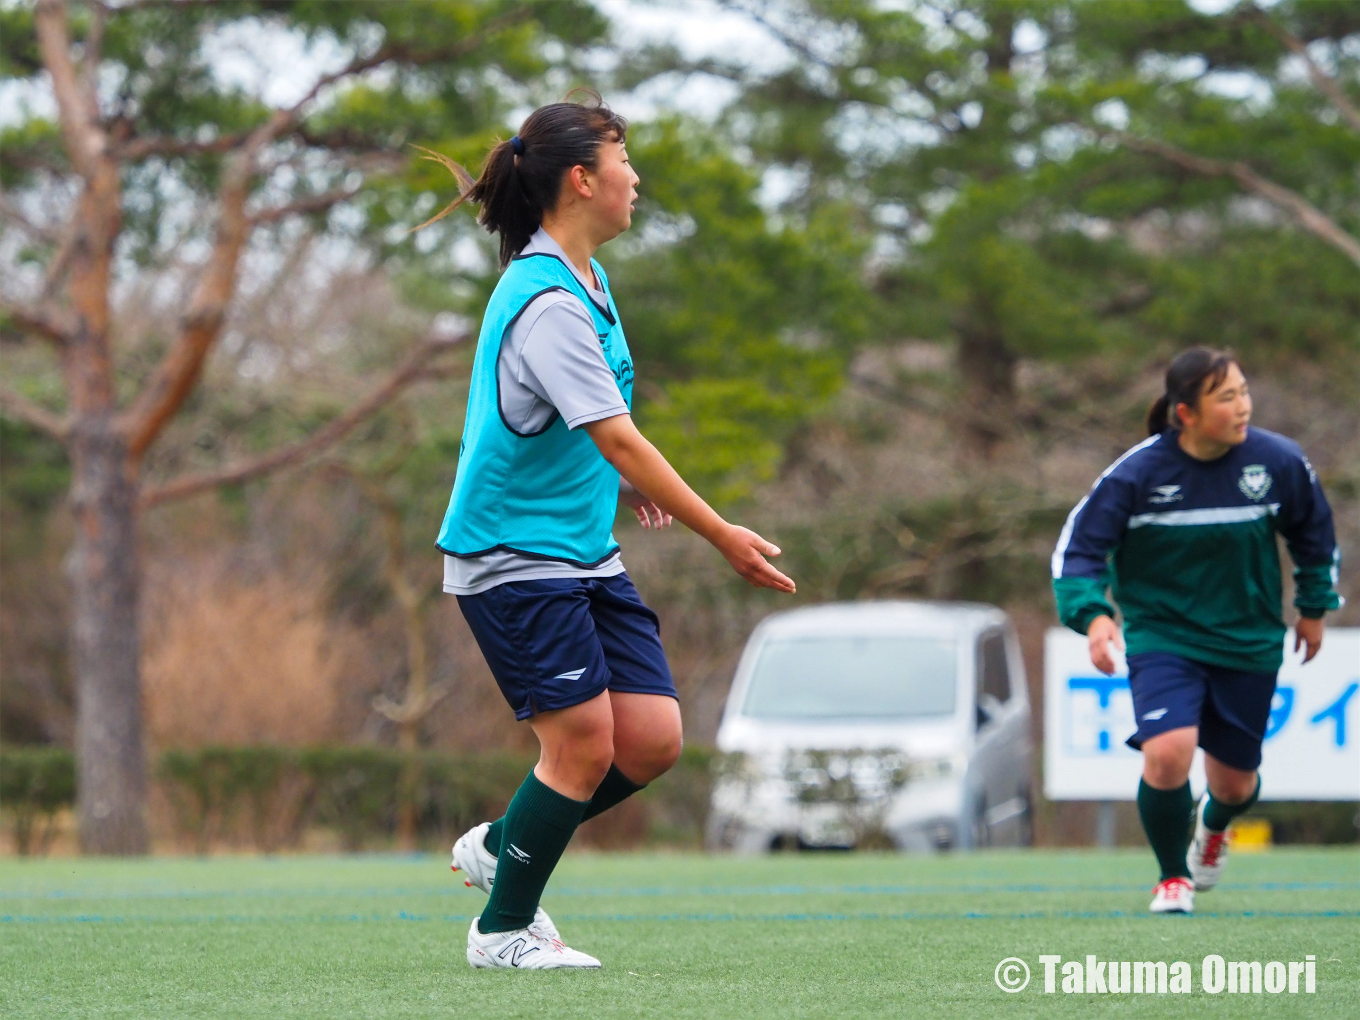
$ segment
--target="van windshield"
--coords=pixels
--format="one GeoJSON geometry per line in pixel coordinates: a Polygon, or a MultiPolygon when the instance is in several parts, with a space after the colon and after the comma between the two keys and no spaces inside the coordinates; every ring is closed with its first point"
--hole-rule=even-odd
{"type": "Polygon", "coordinates": [[[811,721],[849,718],[888,719],[947,716],[955,710],[956,646],[952,640],[913,636],[873,635],[869,636],[829,636],[772,639],[764,644],[754,667],[742,711],[747,717],[811,721]]]}

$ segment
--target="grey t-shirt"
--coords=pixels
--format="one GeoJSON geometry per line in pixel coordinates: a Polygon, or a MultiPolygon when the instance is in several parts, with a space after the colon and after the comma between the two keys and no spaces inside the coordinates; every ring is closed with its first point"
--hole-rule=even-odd
{"type": "MultiPolygon", "coordinates": [[[[594,320],[577,295],[555,290],[537,298],[526,307],[503,341],[497,366],[502,416],[519,433],[535,433],[547,427],[557,413],[571,429],[629,411],[602,351],[594,320]]],[[[445,556],[444,592],[469,596],[510,581],[563,577],[613,576],[625,570],[618,553],[595,568],[584,568],[558,561],[535,559],[501,551],[474,558],[445,556]]],[[[520,254],[544,253],[559,257],[598,303],[607,304],[607,298],[594,279],[584,279],[554,239],[540,227],[520,254]]]]}

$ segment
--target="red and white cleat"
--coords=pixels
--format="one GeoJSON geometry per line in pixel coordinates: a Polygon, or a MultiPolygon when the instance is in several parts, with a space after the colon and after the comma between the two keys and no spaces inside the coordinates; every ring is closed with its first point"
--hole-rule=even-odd
{"type": "Polygon", "coordinates": [[[1227,831],[1220,832],[1208,829],[1203,820],[1203,815],[1209,796],[1207,792],[1201,797],[1195,813],[1195,832],[1187,858],[1187,864],[1197,891],[1207,891],[1216,885],[1224,868],[1229,847],[1227,831]]]}
{"type": "Polygon", "coordinates": [[[483,823],[470,830],[458,839],[453,848],[451,867],[455,873],[461,872],[466,886],[478,888],[490,894],[497,868],[497,858],[486,850],[484,840],[491,823],[483,823]]]}
{"type": "MultiPolygon", "coordinates": [[[[452,872],[463,874],[465,885],[470,888],[478,888],[490,895],[499,861],[486,850],[484,840],[491,823],[483,823],[470,830],[458,839],[453,848],[451,866],[452,872]]],[[[533,924],[550,938],[560,941],[560,934],[550,917],[540,906],[536,910],[533,924]]]]}
{"type": "Polygon", "coordinates": [[[1172,913],[1189,914],[1193,912],[1194,887],[1189,879],[1177,876],[1160,881],[1154,889],[1154,897],[1148,909],[1154,913],[1172,913]]]}

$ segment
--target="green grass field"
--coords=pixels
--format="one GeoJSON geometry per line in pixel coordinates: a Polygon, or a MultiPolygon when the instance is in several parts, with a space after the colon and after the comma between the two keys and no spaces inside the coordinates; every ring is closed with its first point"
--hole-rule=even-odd
{"type": "Polygon", "coordinates": [[[569,942],[604,960],[598,973],[471,971],[464,959],[466,928],[485,898],[450,875],[445,858],[400,856],[0,861],[0,1014],[7,1018],[98,1017],[424,1018],[795,1017],[1360,1017],[1360,851],[1350,848],[1236,855],[1220,889],[1201,897],[1197,917],[1148,917],[1149,854],[1135,852],[997,852],[935,857],[810,854],[741,859],[666,854],[568,855],[543,900],[569,942]],[[1072,958],[1189,961],[1196,989],[1192,995],[1045,994],[1038,956],[1046,952],[1072,958]],[[1210,995],[1200,990],[1200,961],[1210,952],[1231,960],[1290,961],[1316,954],[1317,994],[1210,995]],[[992,980],[999,960],[1024,958],[1035,974],[1025,991],[1005,995],[992,980]]]}

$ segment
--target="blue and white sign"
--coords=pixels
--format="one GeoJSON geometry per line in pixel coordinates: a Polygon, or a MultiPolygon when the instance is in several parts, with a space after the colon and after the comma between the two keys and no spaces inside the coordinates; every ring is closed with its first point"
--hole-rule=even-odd
{"type": "MultiPolygon", "coordinates": [[[[1261,770],[1263,800],[1360,800],[1360,628],[1327,628],[1321,652],[1307,666],[1293,649],[1293,631],[1286,636],[1286,651],[1266,733],[1261,770]]],[[[1086,638],[1064,628],[1051,628],[1045,638],[1044,783],[1047,798],[1057,800],[1134,800],[1141,771],[1141,754],[1124,743],[1136,728],[1124,660],[1118,656],[1119,673],[1107,678],[1091,665],[1086,638]]],[[[1202,753],[1197,751],[1190,781],[1197,792],[1204,788],[1202,753]]]]}

